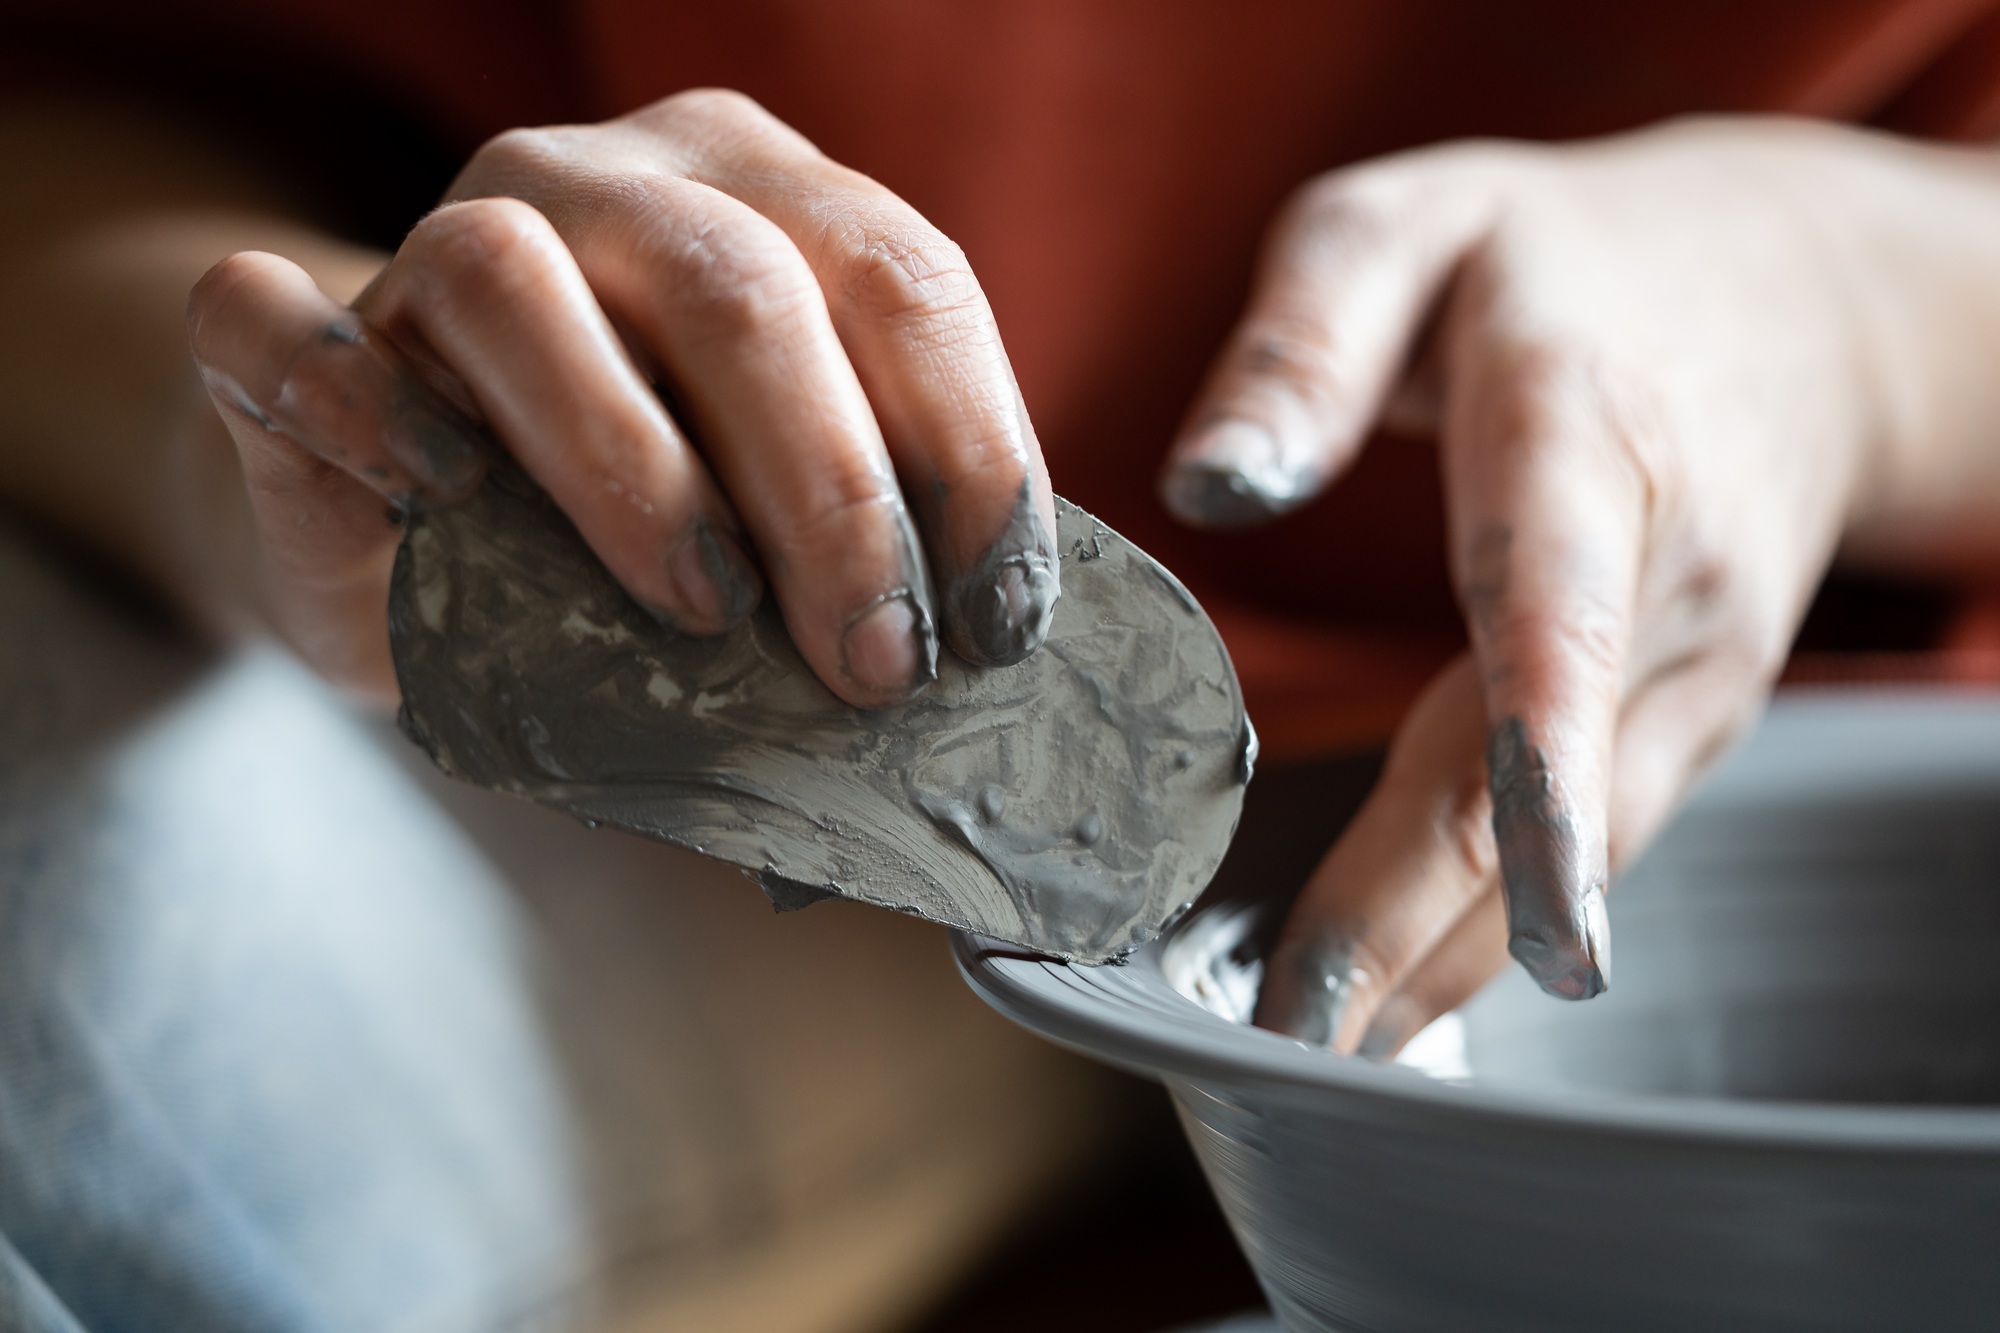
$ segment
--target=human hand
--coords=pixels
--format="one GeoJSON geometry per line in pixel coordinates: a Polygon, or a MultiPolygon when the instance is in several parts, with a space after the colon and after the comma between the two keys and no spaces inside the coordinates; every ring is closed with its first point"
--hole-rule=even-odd
{"type": "Polygon", "coordinates": [[[1599,994],[1610,977],[1606,882],[1657,830],[1700,773],[1757,714],[1836,545],[1879,561],[1939,567],[1995,557],[2000,480],[1990,437],[2000,398],[1983,353],[2000,333],[2000,176],[1987,153],[1930,147],[1808,122],[1716,119],[1566,147],[1465,142],[1332,172],[1306,187],[1275,226],[1248,311],[1219,359],[1163,474],[1163,496],[1184,520],[1217,527],[1253,522],[1304,502],[1334,479],[1379,419],[1438,437],[1452,571],[1472,649],[1437,678],[1400,728],[1378,788],[1306,886],[1267,965],[1256,1021],[1343,1050],[1386,1055],[1493,975],[1509,949],[1547,991],[1576,1000],[1599,994]]]}
{"type": "Polygon", "coordinates": [[[959,250],[888,190],[828,159],[745,97],[699,90],[604,124],[508,132],[486,145],[350,309],[322,293],[300,267],[269,253],[234,254],[196,285],[188,314],[197,362],[238,449],[256,526],[266,618],[325,676],[362,693],[394,699],[384,613],[397,536],[392,506],[460,499],[479,482],[489,432],[555,498],[629,594],[678,629],[718,634],[750,613],[767,574],[799,651],[832,690],[859,707],[899,702],[933,678],[938,621],[951,648],[975,663],[1011,664],[1040,646],[1059,587],[1048,474],[984,297],[959,250]]]}

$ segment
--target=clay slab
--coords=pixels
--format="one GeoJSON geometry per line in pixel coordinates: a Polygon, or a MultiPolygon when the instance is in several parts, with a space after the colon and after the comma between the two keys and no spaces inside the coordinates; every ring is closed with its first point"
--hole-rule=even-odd
{"type": "Polygon", "coordinates": [[[412,516],[394,570],[389,620],[406,730],[449,774],[725,860],[755,878],[782,909],[840,895],[939,921],[1037,953],[1088,964],[1118,958],[1154,938],[1209,882],[1234,831],[1256,746],[1233,669],[1213,625],[1174,576],[1079,508],[1057,500],[1062,593],[1045,646],[1018,666],[980,669],[942,653],[938,680],[912,703],[867,713],[842,703],[808,672],[770,599],[736,632],[702,640],[669,630],[624,594],[552,502],[516,471],[499,466],[468,504],[412,516]]]}

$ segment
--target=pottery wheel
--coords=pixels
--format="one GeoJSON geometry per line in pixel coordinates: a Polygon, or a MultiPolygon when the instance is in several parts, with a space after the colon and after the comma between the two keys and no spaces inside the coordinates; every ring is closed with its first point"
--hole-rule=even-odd
{"type": "Polygon", "coordinates": [[[412,516],[394,568],[389,624],[406,730],[450,774],[721,859],[744,869],[782,909],[837,895],[900,910],[1071,961],[1105,962],[1148,942],[1206,887],[1234,830],[1255,748],[1234,671],[1212,623],[1172,574],[1079,508],[1057,499],[1062,593],[1045,646],[1018,666],[978,669],[942,652],[938,680],[910,704],[867,712],[844,704],[809,673],[770,599],[739,629],[717,638],[692,638],[665,628],[621,591],[556,506],[516,470],[501,463],[469,503],[412,516]]]}

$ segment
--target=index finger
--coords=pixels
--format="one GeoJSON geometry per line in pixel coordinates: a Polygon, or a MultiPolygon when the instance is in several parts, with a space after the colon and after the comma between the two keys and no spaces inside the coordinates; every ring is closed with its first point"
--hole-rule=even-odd
{"type": "Polygon", "coordinates": [[[1164,502],[1183,521],[1202,526],[1237,527],[1264,521],[1311,500],[1354,457],[1381,411],[1433,304],[1462,255],[1486,229],[1493,207],[1494,173],[1510,155],[1489,145],[1454,145],[1400,156],[1332,173],[1299,191],[1272,228],[1246,310],[1220,353],[1173,449],[1160,483],[1164,502]]]}

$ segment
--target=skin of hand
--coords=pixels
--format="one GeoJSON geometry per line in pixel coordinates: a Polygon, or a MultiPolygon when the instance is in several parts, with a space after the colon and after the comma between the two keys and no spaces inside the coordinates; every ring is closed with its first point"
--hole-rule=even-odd
{"type": "Polygon", "coordinates": [[[1516,957],[1549,993],[1581,1000],[1607,987],[1611,958],[1603,892],[1705,769],[1759,713],[1809,599],[1833,557],[1908,572],[1962,574],[2000,569],[2000,385],[1989,361],[2000,340],[2000,157],[1808,122],[1748,118],[1690,121],[1574,146],[1457,143],[1346,168],[1308,184],[1274,227],[1247,312],[1219,358],[1162,475],[1167,505],[1193,524],[1234,527],[1286,511],[1330,484],[1378,421],[1438,439],[1453,579],[1467,620],[1471,650],[1435,679],[1399,729],[1378,788],[1308,882],[1268,962],[1255,1021],[1343,1051],[1385,1056],[1516,957]]]}
{"type": "Polygon", "coordinates": [[[381,254],[336,240],[309,222],[295,198],[211,133],[194,131],[149,107],[92,99],[23,99],[0,106],[0,295],[0,504],[63,541],[81,545],[160,599],[200,636],[216,641],[256,632],[264,622],[254,537],[235,449],[194,372],[187,348],[185,312],[189,288],[219,258],[250,247],[281,250],[307,265],[327,290],[356,293],[383,264],[381,254]]]}
{"type": "Polygon", "coordinates": [[[358,295],[325,290],[303,266],[268,252],[230,255],[194,285],[187,319],[199,372],[240,454],[267,616],[321,674],[366,696],[395,697],[383,617],[400,509],[462,499],[502,448],[555,498],[629,594],[673,628],[718,634],[745,618],[769,586],[805,659],[835,693],[864,708],[903,701],[935,676],[938,639],[977,664],[1012,664],[1040,646],[1058,593],[1053,500],[1041,455],[986,300],[959,249],[886,189],[828,159],[746,97],[708,90],[680,94],[607,124],[510,131],[477,151],[448,194],[358,295]]]}

